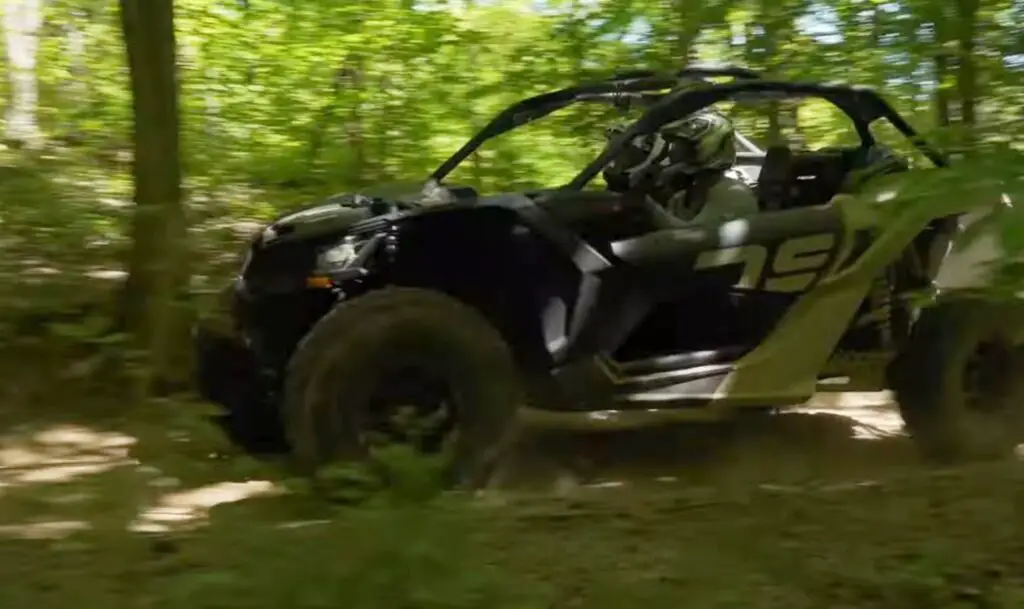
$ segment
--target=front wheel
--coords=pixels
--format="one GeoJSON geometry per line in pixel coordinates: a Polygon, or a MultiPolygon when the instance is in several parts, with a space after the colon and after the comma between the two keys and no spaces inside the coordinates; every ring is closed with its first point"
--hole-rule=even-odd
{"type": "Polygon", "coordinates": [[[456,486],[478,486],[484,483],[511,438],[513,425],[523,394],[514,360],[503,338],[481,314],[454,298],[433,291],[411,288],[385,288],[338,305],[318,322],[299,345],[290,362],[285,386],[284,411],[288,435],[298,465],[309,474],[333,460],[357,460],[366,457],[370,448],[379,442],[412,444],[420,452],[446,454],[449,479],[456,486]]]}
{"type": "Polygon", "coordinates": [[[991,301],[978,298],[961,298],[938,304],[922,312],[905,347],[891,365],[890,378],[907,430],[926,456],[941,461],[1006,457],[1012,455],[1024,438],[1024,308],[1020,303],[991,301]]]}

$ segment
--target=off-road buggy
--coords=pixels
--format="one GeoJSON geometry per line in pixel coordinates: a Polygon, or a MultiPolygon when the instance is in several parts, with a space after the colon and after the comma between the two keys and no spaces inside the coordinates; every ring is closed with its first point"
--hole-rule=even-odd
{"type": "Polygon", "coordinates": [[[1020,442],[1023,377],[1018,374],[1019,315],[1015,304],[988,300],[970,292],[936,290],[933,281],[966,212],[997,207],[1000,201],[907,201],[870,187],[878,181],[928,180],[948,162],[874,91],[857,87],[766,81],[743,69],[692,68],[676,74],[638,72],[533,97],[507,108],[435,171],[417,196],[389,198],[348,194],[275,220],[255,237],[225,301],[226,321],[197,327],[198,371],[203,395],[237,413],[268,413],[279,418],[298,462],[311,469],[331,459],[360,457],[377,433],[410,440],[409,421],[394,423],[400,409],[422,423],[414,439],[422,449],[437,449],[447,437],[455,477],[472,481],[493,460],[515,423],[595,429],[723,418],[741,412],[768,412],[807,401],[828,380],[842,379],[841,389],[895,390],[908,430],[929,456],[1004,455],[1020,442]],[[848,116],[861,142],[857,146],[808,152],[775,146],[763,151],[743,140],[739,163],[756,175],[760,214],[712,226],[684,222],[665,213],[647,197],[586,188],[632,139],[718,102],[811,98],[828,101],[848,116]],[[480,195],[471,188],[445,185],[445,177],[487,140],[572,104],[587,101],[639,105],[643,113],[565,186],[532,192],[480,195]],[[888,120],[935,168],[888,167],[888,175],[850,181],[882,148],[872,128],[888,120]]]}

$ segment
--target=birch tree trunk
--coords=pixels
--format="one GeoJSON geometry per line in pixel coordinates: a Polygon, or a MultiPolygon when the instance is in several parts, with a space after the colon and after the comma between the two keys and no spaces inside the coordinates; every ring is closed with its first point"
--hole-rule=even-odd
{"type": "Polygon", "coordinates": [[[39,148],[42,143],[42,135],[37,122],[38,88],[36,71],[40,29],[42,24],[42,0],[7,0],[4,7],[3,22],[7,52],[11,97],[6,116],[6,140],[31,149],[39,148]]]}

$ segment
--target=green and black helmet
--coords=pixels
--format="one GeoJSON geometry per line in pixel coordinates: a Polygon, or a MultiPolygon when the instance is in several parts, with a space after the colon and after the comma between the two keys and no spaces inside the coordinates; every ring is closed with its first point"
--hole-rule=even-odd
{"type": "Polygon", "coordinates": [[[736,162],[735,128],[732,122],[721,113],[706,111],[663,126],[658,134],[669,142],[668,167],[680,169],[682,173],[693,174],[703,171],[721,171],[729,168],[736,162]]]}
{"type": "MultiPolygon", "coordinates": [[[[736,161],[735,129],[731,121],[721,114],[713,111],[704,111],[665,125],[657,133],[638,137],[628,144],[621,154],[605,168],[604,175],[610,189],[620,191],[635,187],[649,180],[657,183],[679,174],[693,175],[705,171],[723,171],[731,167],[736,161]]],[[[622,133],[623,127],[617,126],[609,129],[606,135],[610,139],[622,133]]]]}

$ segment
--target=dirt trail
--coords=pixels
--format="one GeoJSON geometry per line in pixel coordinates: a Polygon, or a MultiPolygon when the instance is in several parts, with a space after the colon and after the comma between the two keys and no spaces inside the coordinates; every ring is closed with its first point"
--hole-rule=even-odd
{"type": "MultiPolygon", "coordinates": [[[[625,489],[656,493],[694,487],[728,488],[798,485],[828,481],[856,481],[917,467],[916,454],[899,432],[900,422],[885,396],[846,394],[840,404],[822,399],[794,412],[737,424],[696,425],[631,432],[591,435],[547,433],[528,436],[502,474],[497,486],[514,494],[579,495],[616,493],[625,489]]],[[[64,535],[91,519],[89,526],[172,528],[201,520],[216,505],[274,492],[273,479],[282,473],[272,464],[240,468],[236,462],[214,460],[203,442],[178,438],[170,420],[136,436],[132,430],[55,422],[16,426],[0,436],[0,535],[64,535]]]]}

